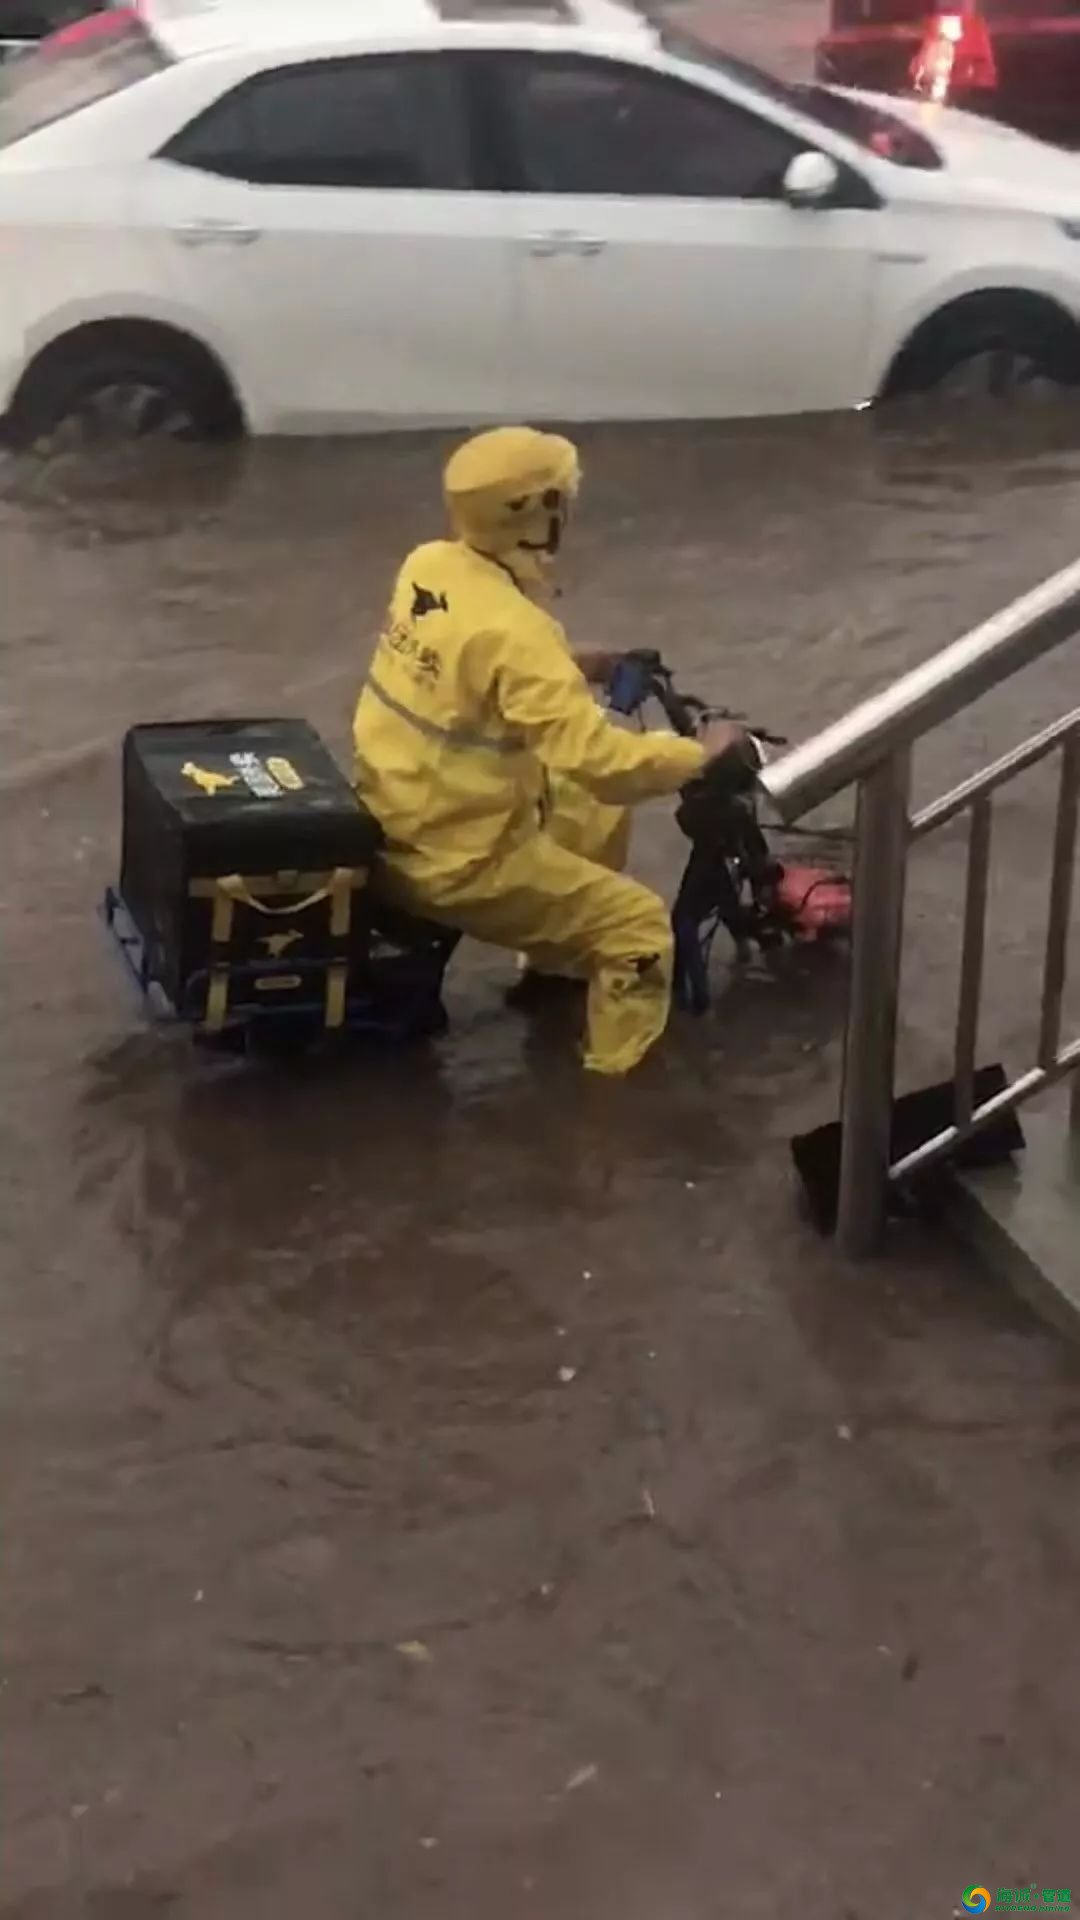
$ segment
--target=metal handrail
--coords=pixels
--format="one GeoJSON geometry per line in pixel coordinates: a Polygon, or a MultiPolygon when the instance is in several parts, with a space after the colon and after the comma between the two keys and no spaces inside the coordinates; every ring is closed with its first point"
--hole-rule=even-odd
{"type": "Polygon", "coordinates": [[[911,839],[915,841],[944,826],[979,799],[988,796],[998,787],[1036,764],[1080,727],[1080,708],[1076,708],[1034,736],[914,815],[911,821],[911,839]]]}
{"type": "MultiPolygon", "coordinates": [[[[894,1184],[941,1161],[963,1140],[1080,1066],[1080,1040],[1061,1047],[1061,1023],[1073,874],[1080,809],[1080,714],[1080,709],[966,785],[976,790],[962,805],[972,805],[954,1061],[954,1123],[889,1166],[888,1177],[894,1184]],[[1044,757],[1062,745],[1062,765],[1051,872],[1050,906],[1045,953],[1037,1064],[980,1106],[974,1107],[975,1058],[982,979],[992,817],[991,791],[1011,775],[1000,770],[1012,759],[1012,774],[1044,757]]],[[[913,838],[920,820],[923,832],[955,816],[960,788],[912,822],[913,838]]]]}
{"type": "MultiPolygon", "coordinates": [[[[889,1186],[944,1159],[961,1141],[1080,1066],[1080,1040],[1061,1046],[1061,1027],[1074,870],[1080,826],[1080,708],[1074,710],[910,818],[911,751],[915,740],[1080,631],[1080,561],[1067,568],[761,772],[761,786],[788,823],[855,781],[857,792],[853,949],[844,1064],[838,1234],[845,1251],[857,1255],[873,1251],[884,1231],[889,1186]],[[975,1105],[976,1054],[983,970],[994,791],[1055,751],[1061,758],[1043,975],[1037,1064],[988,1101],[975,1105]],[[954,1058],[953,1123],[893,1163],[891,1149],[894,1074],[902,925],[908,855],[912,844],[965,812],[971,816],[954,1058]]],[[[1080,1074],[1072,1107],[1073,1123],[1080,1128],[1080,1074]]]]}

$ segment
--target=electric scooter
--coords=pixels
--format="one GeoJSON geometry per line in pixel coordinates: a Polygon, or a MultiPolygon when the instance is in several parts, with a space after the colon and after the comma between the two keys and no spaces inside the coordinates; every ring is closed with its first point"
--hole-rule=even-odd
{"type": "Polygon", "coordinates": [[[710,719],[735,720],[747,728],[744,776],[733,781],[730,768],[717,775],[707,772],[684,787],[675,817],[691,846],[671,911],[675,946],[674,991],[677,1005],[694,1014],[706,1013],[710,1004],[709,965],[716,934],[722,925],[733,940],[738,961],[748,961],[754,950],[773,951],[789,943],[841,938],[851,932],[851,881],[844,873],[820,866],[793,865],[778,859],[759,823],[756,777],[772,748],[786,746],[786,738],[731,711],[679,691],[659,652],[640,650],[624,655],[615,668],[607,700],[611,711],[640,718],[651,699],[658,703],[675,733],[693,739],[710,719]]]}

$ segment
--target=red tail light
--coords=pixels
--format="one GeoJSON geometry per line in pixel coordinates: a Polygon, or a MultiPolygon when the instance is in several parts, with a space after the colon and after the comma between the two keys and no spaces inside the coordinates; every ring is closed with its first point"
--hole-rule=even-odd
{"type": "Polygon", "coordinates": [[[65,53],[73,48],[91,44],[95,45],[122,36],[129,22],[138,16],[134,6],[111,7],[78,19],[54,31],[40,42],[43,51],[65,53]]]}
{"type": "Polygon", "coordinates": [[[943,12],[933,18],[911,67],[911,79],[915,92],[936,101],[945,101],[958,90],[993,90],[997,84],[996,64],[990,35],[985,20],[973,13],[943,12]]]}

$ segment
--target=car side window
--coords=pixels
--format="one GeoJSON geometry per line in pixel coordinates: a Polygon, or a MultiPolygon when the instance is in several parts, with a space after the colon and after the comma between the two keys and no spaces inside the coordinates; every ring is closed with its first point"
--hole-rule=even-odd
{"type": "Polygon", "coordinates": [[[772,123],[698,87],[613,61],[570,56],[520,55],[500,60],[503,94],[524,191],[604,196],[755,199],[778,198],[786,166],[803,144],[772,123]]]}
{"type": "Polygon", "coordinates": [[[191,123],[164,150],[164,157],[187,167],[263,185],[338,188],[462,190],[472,185],[469,145],[457,65],[443,56],[404,55],[328,61],[279,68],[242,84],[191,123]]]}

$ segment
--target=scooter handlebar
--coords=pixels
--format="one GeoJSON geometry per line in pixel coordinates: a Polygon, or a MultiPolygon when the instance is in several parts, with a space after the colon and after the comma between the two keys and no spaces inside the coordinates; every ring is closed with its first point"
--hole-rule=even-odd
{"type": "Polygon", "coordinates": [[[659,653],[640,650],[621,655],[616,663],[607,688],[608,706],[612,711],[629,716],[637,713],[655,691],[666,671],[659,653]]]}
{"type": "Polygon", "coordinates": [[[786,738],[747,721],[745,714],[725,707],[710,705],[696,696],[682,693],[675,687],[673,674],[657,651],[642,649],[623,654],[617,662],[608,687],[608,705],[611,710],[628,716],[639,712],[650,698],[656,698],[676,734],[689,738],[696,738],[702,725],[710,719],[727,720],[746,725],[746,730],[765,745],[782,746],[787,744],[786,738]]]}

